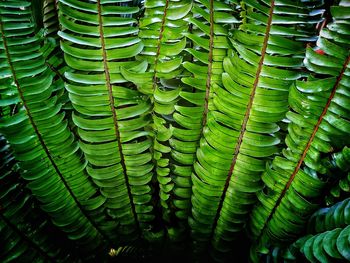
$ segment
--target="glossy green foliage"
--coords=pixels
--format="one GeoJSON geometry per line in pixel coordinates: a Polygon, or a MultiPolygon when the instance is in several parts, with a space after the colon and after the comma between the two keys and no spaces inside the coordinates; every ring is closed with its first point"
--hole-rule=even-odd
{"type": "Polygon", "coordinates": [[[320,233],[312,236],[308,236],[303,239],[299,241],[298,246],[300,246],[300,251],[305,257],[309,262],[316,262],[329,263],[337,261],[350,261],[350,243],[349,239],[350,231],[350,224],[346,228],[337,228],[333,230],[320,233]]]}
{"type": "Polygon", "coordinates": [[[288,247],[283,249],[279,249],[275,248],[273,253],[270,255],[271,260],[289,262],[297,262],[306,259],[310,262],[320,262],[325,263],[350,261],[350,243],[349,239],[350,229],[350,200],[349,198],[328,208],[323,208],[315,212],[311,217],[308,223],[308,234],[296,241],[288,247]]]}
{"type": "Polygon", "coordinates": [[[196,182],[193,178],[193,173],[196,168],[192,168],[199,156],[195,154],[200,144],[200,138],[205,134],[205,126],[208,120],[209,110],[212,104],[213,96],[213,91],[217,85],[221,85],[221,74],[223,70],[222,62],[230,47],[227,36],[230,28],[238,22],[237,18],[238,14],[235,12],[234,7],[219,1],[196,1],[192,9],[192,15],[190,20],[193,30],[186,35],[192,42],[192,46],[186,50],[191,56],[191,60],[184,63],[184,66],[187,70],[189,74],[181,79],[185,86],[180,94],[181,100],[174,117],[178,126],[174,133],[174,137],[182,143],[185,147],[174,147],[173,154],[180,164],[174,168],[179,175],[191,176],[193,185],[192,206],[192,214],[189,222],[193,231],[191,236],[198,241],[198,236],[202,230],[209,231],[205,229],[200,230],[201,226],[200,212],[203,201],[196,182]]]}
{"type": "Polygon", "coordinates": [[[337,260],[350,260],[350,242],[349,238],[350,234],[350,199],[345,199],[344,201],[337,203],[331,207],[319,210],[310,218],[308,232],[314,234],[305,237],[300,240],[296,241],[295,246],[299,248],[301,253],[311,262],[333,262],[337,260]]]}
{"type": "Polygon", "coordinates": [[[88,249],[99,247],[103,238],[95,223],[100,219],[87,217],[86,209],[95,212],[105,200],[99,196],[95,198],[96,191],[95,187],[84,172],[85,162],[82,158],[82,154],[69,129],[54,89],[52,82],[54,76],[46,64],[40,49],[40,37],[34,34],[34,27],[30,15],[30,2],[25,2],[20,6],[12,2],[2,2],[0,6],[1,18],[1,69],[2,75],[1,84],[1,96],[5,105],[13,108],[11,114],[1,119],[0,130],[6,137],[13,148],[16,159],[20,161],[23,172],[22,177],[29,181],[28,186],[32,193],[41,203],[41,208],[50,215],[54,224],[62,229],[69,237],[88,249]],[[22,23],[16,23],[19,19],[22,23]]]}
{"type": "MultiPolygon", "coordinates": [[[[174,132],[174,137],[183,143],[183,149],[180,147],[175,148],[173,152],[180,165],[174,167],[180,176],[191,176],[192,184],[192,193],[191,200],[192,204],[189,222],[192,232],[192,236],[196,250],[200,251],[206,248],[211,231],[210,227],[210,217],[213,213],[213,209],[216,199],[213,195],[209,204],[206,192],[209,185],[205,186],[206,182],[201,178],[196,175],[198,170],[202,168],[197,161],[204,157],[200,145],[204,143],[203,137],[208,132],[207,123],[212,119],[211,112],[213,105],[214,90],[222,85],[221,75],[223,71],[223,60],[230,48],[228,37],[228,32],[238,21],[236,17],[239,14],[234,10],[235,4],[229,5],[219,1],[196,1],[192,10],[192,16],[189,21],[192,23],[192,31],[186,35],[193,43],[191,47],[187,48],[187,52],[191,55],[191,60],[184,63],[184,66],[189,74],[181,79],[185,86],[180,93],[181,100],[174,117],[178,126],[174,132]]],[[[214,162],[218,160],[216,155],[212,154],[211,157],[214,162]]],[[[205,154],[211,154],[207,150],[205,154]]],[[[214,173],[215,167],[212,167],[214,173]]]]}
{"type": "MultiPolygon", "coordinates": [[[[68,92],[64,88],[64,73],[69,70],[64,61],[63,53],[60,47],[59,42],[60,42],[58,34],[59,29],[58,12],[58,4],[56,0],[45,0],[43,3],[43,27],[42,31],[44,36],[44,44],[42,48],[43,55],[45,58],[46,65],[48,66],[55,75],[53,82],[55,92],[58,97],[58,101],[63,104],[62,107],[65,111],[69,121],[70,121],[71,109],[71,105],[70,101],[68,97],[68,92]]],[[[69,127],[73,124],[69,123],[69,127]]]]}
{"type": "Polygon", "coordinates": [[[350,44],[345,33],[336,29],[340,26],[349,25],[349,20],[334,10],[338,10],[339,8],[331,9],[334,21],[321,31],[316,47],[320,49],[326,54],[322,55],[311,48],[307,48],[304,63],[312,74],[307,81],[298,81],[291,88],[289,95],[289,103],[291,110],[286,114],[290,122],[286,139],[287,148],[283,150],[283,156],[276,157],[270,166],[268,166],[262,177],[266,187],[258,196],[260,203],[252,213],[251,231],[253,236],[259,238],[264,245],[267,239],[283,242],[296,238],[302,229],[308,217],[317,207],[317,203],[326,183],[323,176],[317,174],[324,174],[328,171],[321,159],[321,155],[332,151],[334,147],[340,147],[335,144],[336,138],[340,138],[343,146],[348,144],[349,123],[348,119],[350,113],[347,106],[349,85],[349,67],[350,55],[349,50],[350,44]]]}
{"type": "Polygon", "coordinates": [[[2,0],[0,5],[0,131],[9,143],[1,154],[0,185],[0,261],[21,261],[25,257],[43,261],[79,262],[70,249],[56,247],[56,239],[75,249],[82,261],[103,262],[112,256],[117,261],[152,258],[154,262],[163,257],[168,261],[184,254],[187,260],[207,261],[210,253],[213,260],[222,262],[235,260],[245,243],[241,238],[249,235],[252,247],[250,253],[252,262],[270,262],[307,260],[313,262],[330,262],[349,259],[349,200],[344,199],[350,191],[349,175],[350,87],[350,0],[325,1],[321,0],[217,0],[88,0],[2,0]],[[327,204],[345,200],[332,207],[322,209],[311,216],[325,200],[327,204]],[[11,146],[13,157],[7,150],[11,146]]]}
{"type": "MultiPolygon", "coordinates": [[[[226,54],[222,52],[221,63],[213,63],[213,88],[210,96],[207,122],[203,128],[203,136],[197,154],[198,162],[194,164],[195,174],[193,178],[193,219],[194,238],[203,241],[212,239],[212,244],[215,250],[222,252],[230,251],[237,232],[241,231],[246,224],[249,212],[256,201],[256,192],[262,189],[260,174],[265,170],[265,163],[268,158],[279,152],[278,145],[281,141],[275,134],[279,129],[278,122],[284,118],[288,108],[288,93],[290,85],[297,79],[301,78],[302,54],[306,45],[305,41],[315,37],[314,25],[321,20],[317,10],[322,3],[308,3],[314,7],[314,14],[309,14],[309,7],[307,3],[300,7],[295,4],[298,15],[292,13],[280,18],[279,13],[289,9],[289,5],[278,2],[271,1],[270,6],[262,1],[245,1],[242,5],[242,22],[238,29],[231,30],[230,43],[234,49],[226,54]],[[293,25],[300,24],[300,28],[293,25]]],[[[226,36],[227,32],[223,30],[213,30],[226,36]]]]}
{"type": "Polygon", "coordinates": [[[327,170],[328,170],[327,174],[331,175],[333,180],[330,181],[335,180],[335,184],[332,187],[329,193],[325,198],[325,202],[327,205],[331,205],[340,200],[344,199],[345,197],[349,197],[350,189],[350,178],[349,174],[350,168],[350,150],[348,147],[344,147],[344,149],[340,152],[332,154],[331,157],[322,160],[327,163],[327,170]]]}
{"type": "Polygon", "coordinates": [[[25,189],[25,183],[20,178],[19,167],[5,139],[0,135],[0,153],[2,157],[0,163],[0,231],[1,239],[0,262],[22,262],[26,261],[45,262],[54,260],[58,262],[78,262],[78,259],[73,255],[69,245],[73,245],[59,233],[42,213],[27,189],[25,189]],[[56,242],[52,242],[47,233],[50,232],[66,242],[64,246],[56,242]]]}
{"type": "Polygon", "coordinates": [[[175,181],[176,185],[175,192],[175,196],[182,201],[174,200],[175,206],[182,208],[177,214],[179,218],[187,218],[191,209],[192,210],[189,222],[195,242],[195,248],[198,249],[200,245],[196,237],[200,224],[197,220],[198,216],[198,199],[195,188],[189,188],[194,183],[191,179],[194,170],[193,165],[197,158],[195,154],[200,144],[199,140],[203,133],[205,124],[207,120],[208,109],[212,99],[212,92],[213,86],[221,83],[222,61],[227,52],[229,45],[227,37],[228,31],[231,22],[235,23],[237,22],[233,8],[227,4],[217,1],[195,1],[190,16],[188,20],[191,26],[190,30],[186,35],[191,44],[187,48],[188,59],[183,63],[186,73],[182,79],[183,87],[179,95],[179,101],[175,108],[174,118],[175,122],[174,126],[174,138],[170,141],[172,148],[172,155],[175,161],[174,167],[175,181]],[[190,205],[190,200],[192,196],[192,204],[190,205]]]}
{"type": "Polygon", "coordinates": [[[345,227],[350,224],[350,199],[348,198],[327,208],[323,208],[315,212],[310,218],[308,223],[308,227],[307,232],[313,234],[318,233],[330,230],[337,228],[341,228],[345,227]]]}
{"type": "Polygon", "coordinates": [[[235,135],[230,148],[234,151],[228,174],[230,178],[225,197],[232,201],[224,200],[221,212],[222,216],[218,221],[214,239],[217,243],[217,247],[223,247],[222,243],[228,242],[231,233],[241,229],[245,225],[247,216],[256,200],[256,192],[262,188],[261,173],[265,168],[265,163],[268,158],[281,150],[277,147],[280,141],[276,133],[279,129],[278,124],[285,116],[288,106],[287,98],[290,86],[294,81],[301,78],[303,74],[300,69],[302,64],[302,54],[306,45],[306,41],[313,41],[316,33],[314,29],[316,23],[322,20],[320,16],[322,1],[304,1],[302,4],[296,0],[293,4],[273,0],[269,4],[257,1],[246,1],[242,10],[243,22],[239,29],[232,32],[233,36],[231,40],[234,48],[233,54],[224,60],[225,73],[223,75],[224,92],[217,90],[217,97],[214,103],[221,114],[232,116],[234,120],[230,123],[231,133],[235,135]],[[234,106],[235,111],[227,111],[234,106]],[[295,12],[288,12],[292,8],[295,12]],[[312,12],[309,11],[312,6],[312,12]]]}
{"type": "MultiPolygon", "coordinates": [[[[143,17],[140,20],[139,28],[140,28],[139,36],[144,44],[144,48],[137,58],[148,63],[148,68],[146,72],[142,73],[137,73],[124,69],[123,76],[135,83],[140,91],[150,95],[152,103],[152,122],[150,127],[153,131],[153,159],[156,164],[155,171],[155,175],[158,183],[160,204],[162,212],[162,217],[168,224],[175,216],[177,206],[183,209],[184,204],[174,199],[174,192],[182,191],[174,189],[174,182],[171,176],[171,164],[174,163],[170,156],[173,132],[172,122],[174,122],[173,115],[181,87],[180,77],[183,71],[182,65],[186,40],[185,34],[189,27],[188,18],[188,14],[192,7],[191,1],[173,1],[165,0],[163,1],[149,1],[145,2],[145,9],[143,17]]],[[[177,238],[179,229],[168,229],[169,238],[177,238]]]]}
{"type": "Polygon", "coordinates": [[[109,1],[99,1],[92,3],[82,1],[62,0],[59,6],[59,18],[61,29],[58,34],[61,38],[61,48],[64,53],[65,60],[71,71],[65,72],[66,83],[65,87],[69,93],[69,98],[74,108],[73,121],[78,128],[77,132],[80,138],[79,145],[85,155],[87,163],[86,170],[89,176],[98,187],[102,197],[106,200],[105,206],[109,215],[119,226],[111,232],[122,234],[124,241],[137,238],[140,232],[149,228],[149,224],[154,218],[153,209],[151,205],[152,191],[150,184],[152,177],[153,164],[150,149],[152,141],[147,137],[151,132],[144,129],[151,121],[150,111],[151,105],[148,97],[143,95],[128,81],[121,74],[122,68],[138,71],[146,71],[147,63],[135,60],[134,56],[140,53],[144,46],[137,34],[136,21],[133,17],[140,9],[128,2],[120,6],[115,6],[109,1]]]}
{"type": "Polygon", "coordinates": [[[45,0],[43,4],[42,11],[43,9],[43,26],[45,30],[45,35],[49,37],[58,38],[57,33],[59,29],[57,0],[45,0]]]}

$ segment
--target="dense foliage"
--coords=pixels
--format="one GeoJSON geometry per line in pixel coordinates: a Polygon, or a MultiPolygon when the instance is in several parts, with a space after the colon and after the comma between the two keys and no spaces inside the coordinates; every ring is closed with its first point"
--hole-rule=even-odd
{"type": "Polygon", "coordinates": [[[240,262],[337,262],[350,261],[350,83],[350,0],[144,0],[1,0],[0,5],[0,231],[0,262],[99,262],[109,261],[144,262],[152,260],[198,262],[216,261],[231,262],[236,259],[240,262]]]}

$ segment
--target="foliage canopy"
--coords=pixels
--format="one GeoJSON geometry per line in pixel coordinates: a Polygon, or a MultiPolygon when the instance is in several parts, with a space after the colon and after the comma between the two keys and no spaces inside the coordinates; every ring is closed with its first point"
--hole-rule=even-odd
{"type": "Polygon", "coordinates": [[[172,253],[190,252],[187,260],[202,262],[210,260],[226,262],[242,253],[241,238],[249,238],[250,252],[243,250],[251,262],[321,262],[350,261],[350,153],[349,149],[350,119],[350,1],[291,0],[147,0],[143,1],[121,0],[1,0],[0,5],[0,158],[0,262],[57,262],[107,261],[113,258],[140,261],[155,258],[158,253],[169,262],[172,253]]]}

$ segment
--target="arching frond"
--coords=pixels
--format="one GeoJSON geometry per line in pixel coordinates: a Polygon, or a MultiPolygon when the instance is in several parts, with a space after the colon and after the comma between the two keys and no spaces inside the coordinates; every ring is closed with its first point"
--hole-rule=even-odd
{"type": "Polygon", "coordinates": [[[145,46],[143,50],[136,58],[145,61],[149,64],[145,73],[137,73],[124,69],[123,74],[128,80],[133,81],[141,92],[150,95],[152,103],[152,123],[150,127],[153,131],[154,135],[153,144],[153,159],[155,163],[155,178],[158,184],[154,187],[159,190],[155,191],[155,198],[159,200],[162,212],[162,217],[168,229],[169,237],[175,239],[179,234],[180,227],[174,228],[175,211],[176,207],[171,203],[174,199],[174,177],[170,167],[173,162],[170,155],[171,149],[169,144],[170,139],[173,135],[173,129],[172,124],[175,107],[181,87],[180,79],[183,71],[182,65],[186,41],[185,34],[188,29],[188,14],[192,7],[191,1],[185,0],[179,1],[166,0],[162,1],[146,1],[144,14],[140,22],[140,29],[139,36],[145,46]]]}
{"type": "Polygon", "coordinates": [[[349,239],[350,229],[350,199],[348,198],[341,202],[337,203],[331,207],[327,208],[323,208],[314,213],[308,223],[308,234],[300,238],[288,247],[284,249],[274,249],[274,251],[270,257],[275,260],[284,260],[287,262],[299,262],[305,258],[310,262],[344,262],[350,260],[350,243],[349,239]]]}
{"type": "MultiPolygon", "coordinates": [[[[314,25],[321,20],[316,9],[322,4],[311,1],[301,5],[298,1],[293,7],[299,12],[287,14],[283,17],[278,14],[290,8],[290,4],[285,4],[278,1],[245,1],[241,3],[243,9],[242,13],[243,21],[239,28],[231,31],[233,51],[228,54],[223,54],[223,67],[219,75],[222,81],[214,81],[207,120],[203,129],[204,133],[197,154],[198,162],[195,163],[195,174],[192,178],[193,183],[192,210],[193,217],[192,224],[195,240],[207,242],[212,239],[214,250],[221,252],[231,251],[232,242],[236,233],[242,230],[247,221],[248,214],[256,200],[255,193],[262,188],[260,175],[265,168],[265,162],[271,156],[279,152],[279,139],[275,134],[279,129],[278,122],[284,118],[288,108],[288,96],[289,88],[293,81],[300,78],[304,75],[301,71],[303,50],[306,45],[305,41],[313,39],[315,34],[314,25]]],[[[220,252],[215,257],[220,258],[220,252]]]]}
{"type": "Polygon", "coordinates": [[[317,42],[317,47],[325,53],[320,54],[310,47],[306,50],[306,58],[304,62],[307,68],[314,73],[307,81],[299,81],[292,87],[289,97],[289,103],[292,109],[286,115],[291,122],[288,127],[288,135],[286,139],[287,148],[283,150],[283,157],[276,157],[273,162],[264,173],[262,177],[266,185],[266,189],[258,194],[260,203],[252,213],[251,231],[253,236],[260,241],[266,243],[267,239],[278,240],[283,242],[295,239],[300,232],[307,218],[317,207],[316,198],[319,198],[325,185],[315,173],[310,172],[310,169],[322,174],[326,172],[326,168],[321,161],[321,154],[332,152],[337,136],[343,136],[342,144],[346,146],[350,125],[348,120],[350,113],[347,108],[349,82],[350,42],[346,40],[347,35],[336,29],[349,23],[349,18],[345,17],[338,13],[342,6],[336,6],[331,9],[334,21],[321,31],[321,35],[317,42]]]}
{"type": "Polygon", "coordinates": [[[3,105],[11,107],[12,111],[0,120],[0,129],[12,146],[16,158],[20,163],[23,172],[22,177],[30,182],[27,186],[41,203],[41,208],[49,214],[54,224],[67,233],[68,237],[92,252],[102,244],[103,239],[107,238],[98,224],[101,222],[101,218],[92,218],[92,214],[101,215],[106,229],[108,225],[99,211],[105,201],[103,197],[97,194],[94,184],[89,180],[84,171],[85,163],[73,135],[67,127],[67,122],[55,95],[54,96],[52,81],[54,76],[47,66],[40,50],[40,38],[34,34],[34,27],[30,14],[30,1],[24,1],[19,4],[12,1],[2,1],[0,5],[0,24],[1,38],[0,42],[1,74],[1,96],[3,105]]]}
{"type": "Polygon", "coordinates": [[[140,53],[144,45],[137,36],[138,30],[134,16],[138,13],[139,9],[131,3],[123,1],[116,4],[110,1],[99,0],[93,3],[83,1],[61,0],[59,6],[59,20],[62,28],[59,34],[61,38],[61,47],[65,54],[65,61],[72,71],[64,73],[67,80],[65,85],[74,108],[73,120],[78,129],[80,140],[79,144],[84,153],[88,164],[85,170],[99,188],[106,201],[109,215],[118,221],[120,225],[118,231],[122,236],[123,241],[137,238],[144,231],[150,229],[150,223],[154,219],[153,208],[151,204],[152,192],[150,185],[153,170],[152,157],[150,151],[151,141],[148,137],[149,133],[145,128],[151,121],[150,111],[151,107],[148,97],[143,95],[129,82],[121,75],[121,67],[138,71],[145,71],[145,64],[132,58],[140,53]]]}
{"type": "MultiPolygon", "coordinates": [[[[191,27],[186,35],[190,42],[189,46],[186,50],[188,54],[188,60],[182,63],[187,72],[182,79],[183,87],[179,94],[179,100],[175,108],[174,118],[175,122],[174,127],[173,138],[169,141],[172,148],[171,154],[175,162],[173,168],[175,187],[174,191],[175,195],[174,205],[180,210],[177,213],[178,218],[185,219],[197,213],[197,201],[190,198],[196,196],[196,194],[192,195],[192,187],[193,181],[191,178],[194,170],[193,166],[197,159],[196,152],[200,144],[200,139],[206,131],[205,127],[208,120],[208,113],[211,107],[213,92],[214,88],[221,83],[221,74],[223,71],[222,62],[227,53],[230,46],[227,36],[230,29],[238,23],[237,17],[239,13],[234,9],[237,4],[230,5],[226,3],[212,0],[206,1],[201,0],[199,1],[194,1],[189,20],[191,27]]],[[[189,222],[193,231],[192,234],[196,237],[197,222],[190,217],[189,222]]]]}
{"type": "Polygon", "coordinates": [[[73,244],[64,238],[64,236],[56,231],[54,227],[41,212],[30,193],[25,187],[25,183],[20,178],[20,170],[16,161],[5,139],[0,134],[0,153],[1,157],[0,164],[0,228],[1,242],[0,258],[1,262],[23,262],[27,261],[46,262],[63,261],[79,262],[79,259],[73,254],[69,245],[73,246],[73,244]],[[65,244],[57,242],[56,239],[64,240],[65,244]],[[46,234],[50,232],[52,236],[46,234]]]}

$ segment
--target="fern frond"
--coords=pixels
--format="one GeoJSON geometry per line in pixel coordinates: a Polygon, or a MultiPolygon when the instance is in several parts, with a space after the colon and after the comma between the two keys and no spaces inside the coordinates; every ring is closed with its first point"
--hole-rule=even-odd
{"type": "Polygon", "coordinates": [[[57,0],[44,0],[42,10],[43,8],[43,26],[45,31],[45,35],[48,37],[52,37],[56,39],[58,38],[57,32],[59,31],[58,12],[58,5],[57,0]]]}
{"type": "Polygon", "coordinates": [[[350,261],[350,243],[348,237],[350,234],[350,224],[346,227],[342,228],[338,228],[311,236],[307,236],[300,240],[296,246],[300,247],[300,252],[311,262],[325,262],[346,261],[350,261]]]}
{"type": "Polygon", "coordinates": [[[196,152],[200,144],[200,138],[206,132],[205,128],[208,118],[208,112],[211,106],[212,100],[213,89],[221,83],[222,61],[230,47],[227,36],[228,32],[232,25],[239,22],[235,16],[238,13],[229,4],[218,1],[194,1],[190,19],[191,27],[189,31],[186,35],[191,44],[186,50],[189,55],[189,59],[182,64],[188,73],[181,79],[184,85],[179,95],[179,100],[175,108],[174,119],[176,123],[174,126],[173,138],[169,141],[172,148],[171,155],[175,161],[173,171],[174,175],[176,200],[174,200],[174,204],[179,210],[177,213],[178,218],[183,219],[189,218],[189,223],[193,231],[192,234],[196,240],[198,224],[195,219],[197,215],[198,201],[191,199],[191,197],[197,199],[195,189],[191,189],[193,182],[192,175],[194,171],[193,164],[197,161],[196,152]]]}
{"type": "MultiPolygon", "coordinates": [[[[99,214],[96,210],[101,207],[105,200],[102,196],[98,196],[94,185],[84,172],[85,164],[80,151],[73,135],[67,127],[67,122],[55,95],[53,93],[52,81],[54,76],[46,65],[40,49],[41,38],[34,34],[34,27],[30,14],[30,1],[24,1],[19,4],[12,1],[2,1],[0,5],[0,23],[1,39],[0,44],[1,70],[3,77],[0,82],[1,88],[1,95],[6,107],[10,105],[13,109],[11,113],[1,119],[0,129],[12,146],[16,157],[24,171],[22,177],[29,181],[28,187],[36,198],[41,202],[41,208],[49,214],[53,223],[67,233],[68,237],[87,249],[92,251],[101,245],[104,238],[108,239],[98,225],[98,218],[92,218],[92,213],[99,214]]],[[[105,222],[104,228],[109,227],[105,222]]]]}
{"type": "Polygon", "coordinates": [[[188,14],[192,7],[192,3],[186,0],[178,1],[165,0],[163,1],[146,1],[144,15],[140,22],[140,30],[139,35],[145,46],[142,52],[138,55],[138,59],[146,60],[149,65],[146,73],[134,73],[125,69],[123,75],[129,80],[135,82],[142,93],[150,94],[153,107],[151,112],[153,121],[150,128],[154,131],[153,152],[153,159],[155,163],[155,177],[158,184],[154,189],[159,189],[154,193],[158,196],[154,197],[159,200],[162,211],[162,217],[165,222],[168,229],[168,234],[171,239],[178,239],[179,231],[184,226],[174,228],[174,223],[176,206],[172,203],[175,199],[174,192],[174,177],[171,170],[171,165],[173,161],[170,155],[171,149],[169,143],[170,139],[173,135],[173,116],[181,87],[180,79],[183,71],[182,65],[186,41],[185,34],[188,29],[188,14]]]}
{"type": "Polygon", "coordinates": [[[221,253],[231,251],[235,234],[243,229],[253,205],[256,201],[255,193],[262,188],[260,174],[265,168],[265,162],[273,155],[279,152],[279,138],[275,135],[279,128],[277,123],[283,119],[288,109],[288,103],[287,99],[289,88],[293,81],[303,76],[300,72],[305,41],[310,39],[315,33],[311,26],[320,20],[319,15],[313,20],[308,21],[309,14],[315,3],[302,5],[294,7],[305,16],[300,16],[293,13],[282,18],[278,15],[281,11],[290,7],[278,1],[245,1],[241,3],[243,9],[242,13],[243,21],[239,28],[231,31],[232,35],[231,42],[234,50],[226,54],[222,54],[222,70],[215,69],[219,74],[213,86],[208,115],[197,156],[198,161],[194,164],[196,174],[192,177],[193,185],[193,229],[196,234],[194,238],[205,243],[211,240],[217,259],[227,256],[221,253]],[[279,25],[281,21],[294,20],[289,24],[279,25]],[[301,24],[297,28],[294,24],[301,24]]]}
{"type": "Polygon", "coordinates": [[[309,47],[306,52],[305,66],[314,74],[306,81],[297,81],[291,89],[289,96],[289,103],[292,109],[286,114],[291,123],[288,127],[289,134],[286,139],[287,148],[283,150],[283,157],[276,157],[264,173],[262,177],[267,187],[257,195],[261,203],[254,210],[251,217],[252,221],[251,226],[252,235],[260,242],[266,243],[268,240],[284,242],[295,239],[302,229],[307,218],[317,207],[316,201],[320,196],[326,183],[309,170],[314,170],[323,175],[327,170],[321,160],[321,153],[332,153],[336,138],[343,138],[342,142],[343,146],[348,144],[347,139],[350,126],[347,100],[349,87],[350,42],[346,41],[347,34],[336,32],[337,27],[349,24],[349,19],[337,14],[340,9],[349,10],[344,6],[336,6],[331,9],[334,21],[321,31],[321,35],[317,42],[317,46],[324,51],[324,55],[317,53],[313,48],[309,47]]]}
{"type": "Polygon", "coordinates": [[[317,210],[309,219],[308,224],[307,230],[309,234],[319,233],[331,230],[337,228],[342,228],[350,224],[349,212],[350,202],[350,197],[342,201],[337,203],[330,207],[317,210]]]}
{"type": "Polygon", "coordinates": [[[43,262],[64,261],[79,262],[78,258],[73,254],[69,245],[74,245],[60,233],[56,232],[54,227],[42,213],[35,202],[29,191],[25,187],[25,183],[20,178],[20,170],[11,150],[5,139],[0,134],[0,153],[1,157],[0,164],[0,229],[1,242],[0,258],[1,262],[7,262],[14,261],[18,262],[31,261],[43,262]],[[64,245],[54,241],[58,238],[66,243],[64,245]],[[51,236],[46,235],[50,232],[51,236]]]}
{"type": "Polygon", "coordinates": [[[62,29],[59,33],[61,40],[61,47],[65,54],[65,61],[72,71],[64,73],[67,80],[65,85],[74,108],[73,120],[78,129],[80,140],[79,144],[84,153],[88,163],[86,171],[99,188],[106,201],[109,215],[117,220],[120,224],[118,231],[122,236],[123,241],[137,238],[142,232],[150,229],[150,223],[154,218],[153,208],[151,204],[152,194],[151,185],[153,165],[150,151],[151,141],[148,137],[149,133],[145,128],[151,121],[149,113],[151,107],[148,97],[143,95],[129,82],[121,75],[121,68],[132,69],[136,71],[146,71],[145,63],[136,61],[133,57],[140,53],[144,46],[137,35],[136,21],[134,17],[140,9],[127,0],[116,3],[99,0],[93,3],[83,1],[61,0],[59,4],[59,19],[62,29]]]}
{"type": "Polygon", "coordinates": [[[288,262],[298,262],[305,258],[310,262],[342,262],[350,260],[350,243],[349,239],[350,229],[350,217],[349,213],[350,205],[350,199],[348,198],[328,208],[323,208],[315,212],[310,219],[308,223],[308,234],[302,237],[286,248],[278,249],[275,248],[271,257],[276,260],[280,260],[284,259],[288,262]]]}

